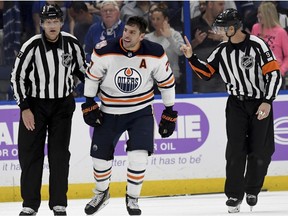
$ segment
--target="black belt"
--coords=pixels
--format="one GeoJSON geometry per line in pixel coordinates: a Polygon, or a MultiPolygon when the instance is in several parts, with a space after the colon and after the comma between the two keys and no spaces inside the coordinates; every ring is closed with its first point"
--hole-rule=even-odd
{"type": "Polygon", "coordinates": [[[240,95],[234,96],[236,95],[232,95],[233,97],[240,101],[245,101],[258,100],[256,98],[248,96],[240,95]]]}

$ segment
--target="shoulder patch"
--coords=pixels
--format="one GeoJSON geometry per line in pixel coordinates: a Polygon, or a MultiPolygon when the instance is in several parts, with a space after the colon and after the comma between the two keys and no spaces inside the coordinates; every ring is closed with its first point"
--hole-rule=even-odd
{"type": "Polygon", "coordinates": [[[100,42],[95,45],[95,49],[100,49],[106,46],[107,45],[107,41],[105,40],[104,40],[100,42]]]}

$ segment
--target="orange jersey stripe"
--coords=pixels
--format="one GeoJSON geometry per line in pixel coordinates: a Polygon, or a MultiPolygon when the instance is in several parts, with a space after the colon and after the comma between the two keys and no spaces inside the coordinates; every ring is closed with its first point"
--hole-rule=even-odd
{"type": "Polygon", "coordinates": [[[115,99],[117,98],[109,98],[102,96],[101,95],[101,100],[105,102],[125,103],[129,103],[138,102],[144,101],[154,96],[154,92],[152,92],[148,93],[148,94],[141,97],[133,98],[126,99],[122,98],[124,99],[119,98],[115,99]]]}
{"type": "Polygon", "coordinates": [[[174,75],[173,77],[172,75],[171,79],[170,79],[167,81],[158,85],[159,87],[163,87],[173,84],[175,81],[174,75]]]}
{"type": "Polygon", "coordinates": [[[205,71],[198,68],[194,66],[189,62],[189,63],[193,70],[202,74],[207,77],[211,77],[211,74],[206,72],[205,71]]]}

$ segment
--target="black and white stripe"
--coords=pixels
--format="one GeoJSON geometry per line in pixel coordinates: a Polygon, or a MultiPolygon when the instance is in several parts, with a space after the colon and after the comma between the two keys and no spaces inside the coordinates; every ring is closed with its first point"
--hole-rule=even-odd
{"type": "Polygon", "coordinates": [[[36,35],[23,44],[15,62],[14,68],[11,75],[11,83],[14,91],[14,95],[18,104],[25,100],[27,96],[44,99],[62,98],[67,96],[74,90],[74,84],[73,75],[77,76],[82,80],[84,80],[84,75],[86,67],[84,51],[78,41],[75,37],[65,32],[61,32],[59,44],[57,49],[49,48],[42,35],[36,35]],[[67,65],[64,61],[69,57],[72,58],[67,65]]]}
{"type": "Polygon", "coordinates": [[[214,49],[208,58],[206,63],[199,60],[194,54],[189,60],[192,69],[203,79],[207,80],[211,78],[215,72],[219,72],[226,85],[227,92],[231,95],[237,96],[242,95],[255,98],[261,98],[269,100],[273,100],[276,96],[281,86],[281,77],[278,64],[274,55],[266,43],[261,39],[255,36],[249,35],[247,34],[245,41],[237,46],[233,45],[229,42],[224,42],[214,49]],[[245,59],[246,59],[248,66],[244,66],[245,59]],[[249,63],[248,57],[252,61],[249,63]]]}

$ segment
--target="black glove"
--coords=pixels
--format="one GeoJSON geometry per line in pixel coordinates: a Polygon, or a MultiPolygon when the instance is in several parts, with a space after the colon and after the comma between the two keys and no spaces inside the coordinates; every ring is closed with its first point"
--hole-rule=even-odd
{"type": "Polygon", "coordinates": [[[85,103],[84,103],[81,105],[83,114],[84,122],[90,126],[95,127],[101,126],[103,122],[103,117],[99,107],[97,103],[91,98],[87,98],[85,103]]]}
{"type": "Polygon", "coordinates": [[[162,138],[164,138],[168,137],[174,133],[172,132],[174,132],[177,119],[178,113],[177,111],[173,111],[172,107],[167,107],[165,108],[167,109],[163,110],[160,123],[159,124],[159,129],[158,131],[162,138]]]}

